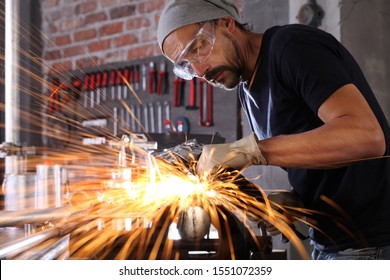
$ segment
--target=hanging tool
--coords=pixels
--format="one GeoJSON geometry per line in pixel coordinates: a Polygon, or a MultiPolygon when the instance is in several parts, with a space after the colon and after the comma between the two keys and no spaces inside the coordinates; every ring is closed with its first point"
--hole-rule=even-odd
{"type": "Polygon", "coordinates": [[[152,103],[150,103],[148,104],[149,108],[149,112],[150,116],[149,114],[150,122],[150,132],[154,133],[155,131],[156,133],[155,126],[155,115],[154,104],[152,103]]]}
{"type": "Polygon", "coordinates": [[[117,80],[116,78],[117,99],[120,100],[122,99],[122,93],[123,77],[123,73],[122,69],[117,69],[117,80]]]}
{"type": "Polygon", "coordinates": [[[126,109],[122,108],[120,110],[120,126],[122,130],[122,132],[125,128],[126,124],[125,114],[125,110],[126,109]]]}
{"type": "Polygon", "coordinates": [[[144,126],[145,132],[149,132],[149,117],[148,106],[146,105],[144,106],[143,107],[144,122],[144,126]]]}
{"type": "Polygon", "coordinates": [[[95,81],[96,97],[96,102],[99,106],[100,104],[101,95],[102,87],[101,89],[102,79],[102,74],[101,72],[97,72],[96,74],[95,81]]]}
{"type": "Polygon", "coordinates": [[[166,94],[168,89],[168,74],[166,62],[165,61],[160,63],[160,70],[158,74],[157,95],[166,94]]]}
{"type": "Polygon", "coordinates": [[[118,133],[118,112],[117,107],[114,107],[113,110],[113,134],[115,137],[118,133]]]}
{"type": "Polygon", "coordinates": [[[213,86],[205,81],[204,79],[200,79],[199,81],[200,95],[200,105],[199,118],[199,122],[200,126],[212,126],[213,124],[213,86]]]}
{"type": "Polygon", "coordinates": [[[88,106],[88,98],[89,82],[89,74],[85,74],[84,76],[83,91],[84,97],[83,102],[84,100],[83,104],[86,109],[88,106]]]}
{"type": "Polygon", "coordinates": [[[199,108],[196,105],[196,78],[192,78],[194,79],[190,80],[190,90],[189,103],[186,107],[187,110],[194,110],[199,108]]]}
{"type": "Polygon", "coordinates": [[[107,97],[108,80],[109,72],[110,71],[105,70],[103,73],[102,81],[101,85],[102,89],[102,93],[103,101],[106,101],[107,97]]]}
{"type": "Polygon", "coordinates": [[[140,67],[137,63],[137,65],[135,65],[134,72],[134,76],[135,90],[139,90],[140,86],[140,67]]]}
{"type": "Polygon", "coordinates": [[[90,108],[93,108],[94,106],[94,100],[95,84],[95,73],[91,73],[90,76],[89,90],[90,96],[90,108]]]}
{"type": "Polygon", "coordinates": [[[78,100],[80,96],[80,92],[82,85],[82,83],[80,79],[76,77],[72,77],[71,80],[72,89],[71,90],[71,98],[75,100],[78,100]]]}
{"type": "Polygon", "coordinates": [[[174,125],[176,129],[176,133],[181,134],[188,135],[189,133],[189,124],[188,119],[182,116],[178,116],[174,121],[174,125]]]}
{"type": "Polygon", "coordinates": [[[147,66],[145,62],[143,65],[142,63],[142,91],[144,91],[144,93],[147,89],[147,66]]]}
{"type": "MultiPolygon", "coordinates": [[[[126,67],[123,74],[124,78],[128,84],[129,83],[131,86],[130,81],[130,68],[128,67],[126,67]]],[[[123,83],[123,99],[127,99],[128,87],[124,80],[123,83]]]]}
{"type": "Polygon", "coordinates": [[[176,77],[174,80],[174,86],[173,103],[173,107],[178,107],[183,105],[183,98],[184,92],[185,82],[182,78],[176,77]]]}
{"type": "Polygon", "coordinates": [[[130,129],[133,133],[134,132],[137,130],[136,127],[136,110],[135,105],[131,105],[129,106],[132,113],[132,116],[130,120],[131,126],[130,124],[130,129]]]}
{"type": "Polygon", "coordinates": [[[129,84],[134,88],[132,89],[136,89],[135,80],[135,68],[132,64],[129,68],[129,84]]]}
{"type": "Polygon", "coordinates": [[[148,76],[149,74],[148,81],[149,82],[148,87],[149,93],[152,94],[156,92],[157,75],[157,71],[156,71],[154,62],[150,62],[149,65],[148,76]]]}
{"type": "Polygon", "coordinates": [[[111,87],[111,99],[114,100],[115,100],[115,91],[116,75],[116,70],[111,70],[110,75],[110,79],[109,83],[111,87]]]}
{"type": "Polygon", "coordinates": [[[125,110],[126,119],[125,122],[125,128],[126,130],[130,130],[131,119],[130,118],[130,114],[128,110],[125,110]]]}
{"type": "Polygon", "coordinates": [[[157,113],[157,131],[158,133],[162,133],[163,131],[163,107],[160,101],[156,103],[157,113]]]}
{"type": "MultiPolygon", "coordinates": [[[[73,76],[71,79],[71,83],[75,90],[80,89],[82,84],[80,79],[76,77],[73,76]]],[[[77,99],[76,94],[74,97],[77,99]]]]}
{"type": "Polygon", "coordinates": [[[60,111],[59,99],[59,95],[58,91],[60,90],[60,82],[58,78],[53,78],[52,81],[52,86],[50,91],[49,102],[49,112],[51,113],[60,111]]]}
{"type": "Polygon", "coordinates": [[[142,120],[141,105],[136,105],[136,119],[137,117],[136,125],[136,129],[134,129],[138,132],[141,131],[140,123],[141,124],[142,124],[142,120]]]}
{"type": "Polygon", "coordinates": [[[169,102],[170,101],[164,101],[163,105],[164,109],[164,128],[165,132],[170,132],[172,131],[171,124],[170,104],[169,102]]]}

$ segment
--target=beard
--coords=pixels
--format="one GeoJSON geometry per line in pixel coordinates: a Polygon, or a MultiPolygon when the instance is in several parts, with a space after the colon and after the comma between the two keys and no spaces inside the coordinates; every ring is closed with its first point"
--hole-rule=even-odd
{"type": "Polygon", "coordinates": [[[205,75],[205,79],[213,86],[221,88],[225,90],[233,90],[238,86],[241,81],[241,70],[234,67],[228,66],[219,66],[210,71],[205,75]],[[220,74],[223,73],[223,78],[217,81],[213,79],[220,74]]]}

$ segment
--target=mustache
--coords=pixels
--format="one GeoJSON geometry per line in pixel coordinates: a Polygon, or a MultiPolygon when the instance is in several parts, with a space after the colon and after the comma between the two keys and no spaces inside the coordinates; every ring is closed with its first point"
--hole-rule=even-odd
{"type": "Polygon", "coordinates": [[[231,71],[232,69],[230,67],[224,66],[219,66],[215,68],[208,71],[205,75],[205,79],[209,81],[213,81],[215,77],[222,72],[227,70],[231,71]]]}

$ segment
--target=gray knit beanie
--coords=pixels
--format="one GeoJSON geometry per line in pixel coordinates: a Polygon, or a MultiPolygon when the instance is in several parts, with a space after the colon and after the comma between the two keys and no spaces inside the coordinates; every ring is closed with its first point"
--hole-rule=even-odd
{"type": "Polygon", "coordinates": [[[171,0],[162,11],[158,25],[157,34],[158,43],[162,52],[162,46],[165,39],[171,32],[183,26],[200,22],[222,18],[228,16],[233,17],[236,21],[240,22],[240,14],[233,0],[171,0]]]}

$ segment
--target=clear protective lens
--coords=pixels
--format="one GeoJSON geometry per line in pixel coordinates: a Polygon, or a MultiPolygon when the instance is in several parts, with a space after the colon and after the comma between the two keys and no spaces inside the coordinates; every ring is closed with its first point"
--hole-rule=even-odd
{"type": "Polygon", "coordinates": [[[180,63],[175,64],[173,70],[175,74],[175,75],[186,80],[190,80],[194,78],[196,76],[189,62],[189,61],[184,60],[179,64],[180,63]]]}
{"type": "Polygon", "coordinates": [[[201,63],[206,60],[210,55],[212,51],[216,39],[214,33],[205,30],[205,26],[203,26],[195,36],[193,40],[185,47],[177,60],[174,64],[174,73],[179,77],[188,80],[190,80],[197,76],[197,75],[192,66],[192,63],[201,63]]]}

